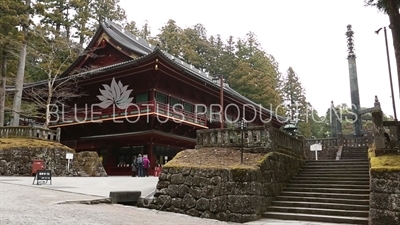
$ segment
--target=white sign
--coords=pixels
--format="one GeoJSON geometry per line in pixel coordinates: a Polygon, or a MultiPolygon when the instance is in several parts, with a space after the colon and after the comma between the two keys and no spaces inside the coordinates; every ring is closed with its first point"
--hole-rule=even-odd
{"type": "Polygon", "coordinates": [[[321,151],[322,149],[322,145],[317,143],[315,144],[314,144],[310,146],[310,150],[315,152],[315,159],[318,160],[318,151],[321,151]]]}
{"type": "Polygon", "coordinates": [[[66,153],[66,159],[70,159],[68,160],[73,159],[73,153],[66,153]]]}

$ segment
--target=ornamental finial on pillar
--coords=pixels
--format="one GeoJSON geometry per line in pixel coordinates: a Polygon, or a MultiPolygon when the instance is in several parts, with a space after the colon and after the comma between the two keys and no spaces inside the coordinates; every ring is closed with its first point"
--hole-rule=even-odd
{"type": "Polygon", "coordinates": [[[376,107],[380,107],[380,103],[378,99],[377,95],[375,95],[375,99],[374,106],[376,107]]]}
{"type": "Polygon", "coordinates": [[[348,45],[347,43],[348,51],[348,57],[355,57],[354,46],[354,42],[353,38],[354,32],[352,31],[352,27],[351,25],[347,25],[347,30],[346,34],[347,38],[348,45]]]}

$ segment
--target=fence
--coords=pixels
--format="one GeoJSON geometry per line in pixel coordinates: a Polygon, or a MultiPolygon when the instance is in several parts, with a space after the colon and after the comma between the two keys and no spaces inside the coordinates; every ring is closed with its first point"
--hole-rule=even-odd
{"type": "Polygon", "coordinates": [[[16,127],[7,126],[5,127],[0,127],[0,137],[3,138],[20,137],[31,138],[35,138],[44,140],[48,140],[60,142],[60,139],[61,129],[59,128],[56,130],[47,129],[39,127],[24,127],[20,126],[16,127]]]}

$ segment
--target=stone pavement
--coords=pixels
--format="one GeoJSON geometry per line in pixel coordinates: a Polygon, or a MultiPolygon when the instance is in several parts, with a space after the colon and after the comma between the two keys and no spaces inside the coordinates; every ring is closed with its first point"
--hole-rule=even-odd
{"type": "MultiPolygon", "coordinates": [[[[132,224],[171,224],[175,225],[180,224],[194,224],[198,225],[205,224],[236,224],[207,219],[195,218],[180,214],[165,212],[158,212],[153,210],[117,205],[109,205],[105,204],[97,205],[65,204],[56,204],[61,202],[98,199],[108,197],[110,191],[141,190],[143,196],[151,195],[155,188],[159,177],[146,177],[142,178],[123,176],[97,177],[53,177],[52,185],[47,184],[41,185],[32,185],[33,177],[8,177],[1,176],[0,181],[0,225],[17,224],[132,224]],[[47,220],[42,214],[47,211],[50,211],[50,215],[47,220]],[[134,221],[139,218],[147,218],[142,221],[134,221]]],[[[268,219],[260,219],[262,220],[245,223],[249,225],[331,225],[327,223],[306,222],[268,219]]]]}

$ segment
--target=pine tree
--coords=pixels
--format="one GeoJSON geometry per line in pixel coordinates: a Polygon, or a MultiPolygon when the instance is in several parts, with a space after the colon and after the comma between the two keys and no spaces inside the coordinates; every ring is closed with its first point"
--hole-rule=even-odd
{"type": "Polygon", "coordinates": [[[12,112],[13,116],[12,125],[17,127],[19,124],[21,109],[22,96],[24,79],[25,71],[25,65],[27,53],[28,31],[31,22],[30,18],[31,14],[31,0],[25,0],[24,11],[23,9],[23,14],[19,15],[20,21],[20,25],[22,28],[22,32],[23,38],[21,42],[22,46],[19,55],[19,62],[15,85],[15,89],[13,105],[12,112]]]}
{"type": "Polygon", "coordinates": [[[124,30],[129,32],[137,36],[141,35],[140,34],[140,31],[135,21],[131,21],[125,25],[124,30]]]}
{"type": "Polygon", "coordinates": [[[0,126],[3,126],[5,122],[5,107],[6,97],[5,93],[6,79],[9,65],[8,61],[13,58],[13,55],[11,54],[16,46],[19,48],[21,41],[23,37],[21,33],[15,28],[20,25],[19,15],[23,13],[25,9],[23,2],[16,0],[4,0],[0,2],[0,126]]]}
{"type": "Polygon", "coordinates": [[[281,101],[277,85],[278,84],[277,79],[278,71],[275,65],[271,62],[271,58],[261,48],[254,34],[252,33],[248,33],[245,40],[240,39],[237,41],[235,54],[236,64],[235,62],[236,68],[231,72],[229,81],[232,87],[248,98],[265,107],[271,108],[273,111],[280,105],[281,101]]]}
{"type": "Polygon", "coordinates": [[[160,32],[156,37],[159,44],[161,48],[162,49],[174,56],[178,57],[183,55],[182,51],[183,45],[182,47],[183,38],[182,29],[178,26],[177,26],[175,21],[171,19],[160,29],[160,32]]]}
{"type": "Polygon", "coordinates": [[[292,122],[298,125],[299,130],[301,134],[307,137],[311,136],[311,129],[310,125],[307,120],[309,115],[308,108],[309,104],[306,100],[305,91],[300,82],[299,78],[293,69],[293,68],[289,67],[287,71],[286,75],[283,80],[282,85],[281,91],[282,89],[283,100],[286,107],[286,115],[290,118],[292,122]]]}

